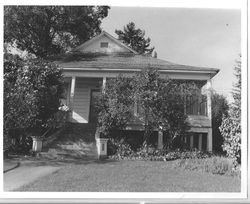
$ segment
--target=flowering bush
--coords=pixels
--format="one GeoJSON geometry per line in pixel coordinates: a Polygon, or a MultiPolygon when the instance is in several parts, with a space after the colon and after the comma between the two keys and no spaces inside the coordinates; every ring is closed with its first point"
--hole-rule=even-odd
{"type": "Polygon", "coordinates": [[[136,150],[132,150],[132,149],[129,144],[125,143],[123,140],[119,141],[118,140],[110,139],[108,143],[108,152],[109,156],[111,159],[124,160],[124,159],[129,160],[141,160],[162,161],[169,161],[179,159],[193,159],[197,158],[202,159],[211,157],[212,154],[207,152],[197,151],[181,151],[178,149],[174,151],[173,150],[168,152],[166,149],[159,150],[151,146],[143,146],[140,148],[136,150]]]}
{"type": "Polygon", "coordinates": [[[63,104],[57,109],[64,112],[68,112],[70,110],[68,106],[64,104],[63,104]]]}
{"type": "Polygon", "coordinates": [[[229,117],[224,117],[222,123],[220,127],[221,134],[223,135],[224,141],[223,145],[222,146],[223,150],[226,151],[228,156],[236,160],[235,161],[235,162],[240,163],[241,157],[241,125],[239,121],[235,118],[230,115],[229,117]]]}
{"type": "Polygon", "coordinates": [[[228,156],[234,159],[234,162],[235,166],[240,163],[241,163],[241,61],[239,60],[240,61],[236,61],[235,71],[235,75],[237,80],[236,84],[234,84],[233,95],[234,101],[231,106],[230,109],[228,116],[223,118],[220,128],[221,133],[224,139],[224,142],[222,147],[224,151],[226,151],[228,156]]]}
{"type": "Polygon", "coordinates": [[[108,142],[108,155],[113,155],[110,157],[118,159],[122,159],[126,157],[129,157],[134,154],[134,152],[130,146],[130,145],[121,140],[110,139],[108,142]]]}

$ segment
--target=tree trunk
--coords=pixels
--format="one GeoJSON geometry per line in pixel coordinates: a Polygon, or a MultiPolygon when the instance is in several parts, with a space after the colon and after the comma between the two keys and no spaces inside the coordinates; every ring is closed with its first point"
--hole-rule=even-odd
{"type": "Polygon", "coordinates": [[[150,134],[149,119],[148,120],[149,114],[148,108],[146,108],[145,111],[145,121],[144,130],[145,128],[144,132],[143,145],[144,147],[148,147],[148,141],[150,134]]]}

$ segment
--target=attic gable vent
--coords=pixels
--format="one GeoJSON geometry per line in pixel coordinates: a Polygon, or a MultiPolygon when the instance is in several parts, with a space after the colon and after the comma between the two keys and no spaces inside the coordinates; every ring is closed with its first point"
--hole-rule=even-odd
{"type": "Polygon", "coordinates": [[[108,42],[101,42],[100,45],[101,48],[108,48],[108,42]]]}

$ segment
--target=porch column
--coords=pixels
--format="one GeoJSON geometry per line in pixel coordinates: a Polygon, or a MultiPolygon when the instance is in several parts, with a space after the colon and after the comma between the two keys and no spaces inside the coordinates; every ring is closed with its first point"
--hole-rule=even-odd
{"type": "MultiPolygon", "coordinates": [[[[212,96],[211,91],[212,86],[211,81],[211,79],[207,80],[207,115],[209,119],[210,123],[210,127],[212,127],[212,107],[211,94],[212,96]]],[[[207,151],[212,151],[212,143],[213,145],[212,138],[212,128],[209,128],[207,136],[207,151]]]]}
{"type": "Polygon", "coordinates": [[[198,146],[199,144],[198,148],[201,152],[202,148],[202,133],[200,133],[199,136],[199,143],[198,146]]]}
{"type": "Polygon", "coordinates": [[[212,141],[212,128],[209,128],[207,135],[207,151],[208,151],[212,152],[213,148],[212,147],[213,142],[212,141]]]}
{"type": "Polygon", "coordinates": [[[193,146],[193,135],[190,135],[190,147],[192,150],[193,146]]]}
{"type": "Polygon", "coordinates": [[[71,84],[70,95],[70,99],[69,103],[70,105],[71,115],[70,119],[72,120],[74,105],[74,101],[75,87],[76,78],[74,75],[71,80],[71,84]]]}
{"type": "Polygon", "coordinates": [[[161,126],[158,131],[158,149],[163,149],[163,130],[161,126]]]}
{"type": "Polygon", "coordinates": [[[105,93],[106,83],[106,77],[103,77],[102,90],[103,93],[105,93]]]}

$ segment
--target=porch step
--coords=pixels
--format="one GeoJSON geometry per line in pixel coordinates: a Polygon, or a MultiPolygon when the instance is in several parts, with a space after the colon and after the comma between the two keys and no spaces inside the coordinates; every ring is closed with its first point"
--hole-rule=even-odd
{"type": "Polygon", "coordinates": [[[44,152],[41,152],[40,156],[45,158],[52,159],[64,160],[65,159],[97,159],[97,152],[95,140],[95,136],[96,128],[95,124],[77,124],[69,123],[65,128],[65,129],[55,141],[48,146],[44,152]]]}
{"type": "Polygon", "coordinates": [[[97,159],[97,154],[95,148],[96,150],[95,144],[91,145],[86,149],[69,149],[68,147],[60,148],[49,148],[47,152],[41,152],[39,156],[45,158],[49,159],[66,160],[79,159],[84,160],[97,159]]]}
{"type": "Polygon", "coordinates": [[[86,142],[95,142],[95,136],[96,128],[96,124],[91,124],[91,123],[86,124],[72,123],[68,123],[66,129],[65,127],[64,135],[66,138],[64,139],[70,139],[73,141],[80,139],[82,139],[86,142]]]}

